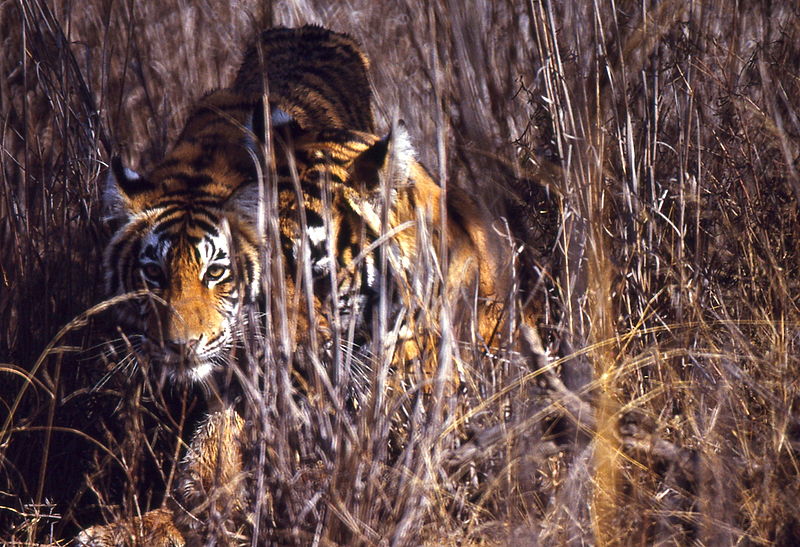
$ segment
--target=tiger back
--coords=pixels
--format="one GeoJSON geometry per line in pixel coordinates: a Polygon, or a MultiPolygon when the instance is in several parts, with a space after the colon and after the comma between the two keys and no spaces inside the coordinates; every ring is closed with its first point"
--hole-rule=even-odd
{"type": "Polygon", "coordinates": [[[328,127],[338,127],[370,132],[375,130],[371,107],[371,92],[368,74],[369,61],[356,42],[346,34],[337,33],[315,25],[308,25],[298,28],[275,28],[264,31],[245,52],[244,59],[232,86],[237,93],[252,100],[268,94],[271,106],[278,108],[304,129],[328,127]]]}

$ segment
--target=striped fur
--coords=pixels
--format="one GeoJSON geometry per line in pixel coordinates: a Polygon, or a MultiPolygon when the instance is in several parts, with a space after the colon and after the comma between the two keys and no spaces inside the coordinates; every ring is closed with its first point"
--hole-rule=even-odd
{"type": "Polygon", "coordinates": [[[374,132],[374,123],[371,110],[371,94],[368,73],[369,61],[355,41],[348,36],[312,24],[297,29],[275,28],[264,31],[245,53],[244,60],[232,87],[245,97],[258,98],[267,90],[271,105],[289,114],[294,121],[303,128],[339,127],[374,132]]]}
{"type": "Polygon", "coordinates": [[[211,93],[198,102],[170,154],[144,177],[114,162],[110,171],[104,196],[107,219],[121,225],[105,251],[106,286],[110,295],[149,288],[153,298],[141,299],[119,313],[127,327],[142,334],[144,351],[168,366],[174,376],[201,379],[225,359],[235,337],[242,303],[252,302],[259,293],[260,263],[256,197],[261,145],[266,129],[262,96],[266,87],[275,124],[291,119],[293,128],[347,127],[372,130],[367,60],[350,37],[318,27],[308,26],[297,29],[273,29],[263,32],[247,51],[233,87],[211,93]],[[212,278],[220,270],[219,280],[212,278]]]}
{"type": "Polygon", "coordinates": [[[224,363],[234,339],[242,302],[252,302],[259,293],[260,264],[258,254],[261,243],[256,233],[255,219],[242,217],[236,196],[258,177],[251,129],[255,105],[224,89],[205,97],[194,110],[171,154],[144,177],[135,175],[114,161],[107,186],[106,205],[109,219],[121,224],[105,251],[106,284],[110,295],[149,288],[154,298],[139,299],[120,314],[124,322],[143,335],[145,351],[169,366],[172,375],[203,379],[216,365],[224,363]]]}
{"type": "MultiPolygon", "coordinates": [[[[142,348],[174,377],[201,380],[228,358],[239,326],[242,308],[261,298],[261,251],[267,244],[281,253],[294,348],[300,348],[312,332],[326,349],[337,336],[332,326],[352,327],[358,349],[368,354],[375,312],[385,294],[389,321],[415,307],[426,328],[417,330],[413,312],[402,321],[409,335],[396,346],[394,365],[404,364],[425,353],[426,366],[436,363],[439,311],[419,304],[431,302],[431,291],[443,293],[458,315],[458,304],[477,309],[477,329],[487,342],[498,328],[504,296],[508,294],[510,257],[502,250],[489,220],[469,196],[451,187],[443,204],[443,190],[415,159],[409,137],[400,125],[383,139],[374,134],[366,58],[350,38],[318,27],[266,30],[248,51],[232,88],[212,92],[197,104],[170,154],[143,177],[113,161],[105,193],[107,219],[120,225],[105,252],[106,285],[111,295],[146,288],[151,293],[120,312],[125,325],[143,336],[142,348]],[[265,241],[264,225],[262,195],[275,196],[279,241],[265,241]],[[269,103],[265,110],[261,95],[266,89],[269,103]],[[437,252],[445,246],[446,258],[437,252]]],[[[202,544],[209,512],[230,513],[241,526],[247,493],[241,487],[243,422],[233,411],[215,412],[198,432],[178,473],[180,486],[173,494],[178,503],[135,520],[87,529],[75,540],[78,545],[112,545],[141,531],[152,544],[202,544]],[[209,509],[208,489],[217,491],[209,509]]]]}
{"type": "MultiPolygon", "coordinates": [[[[430,283],[435,274],[421,271],[425,259],[434,268],[443,261],[425,254],[436,255],[441,243],[442,189],[416,159],[404,128],[398,125],[388,137],[380,138],[370,133],[341,129],[327,129],[294,135],[290,152],[293,156],[302,193],[302,219],[300,213],[300,202],[290,173],[278,170],[279,214],[282,240],[288,271],[297,271],[301,245],[305,243],[315,284],[313,291],[324,320],[331,316],[330,245],[334,252],[340,317],[356,317],[360,343],[369,338],[383,280],[392,301],[389,305],[389,320],[394,321],[395,312],[401,308],[412,309],[426,299],[422,276],[430,283]],[[383,199],[388,185],[390,189],[385,221],[383,199]],[[386,254],[385,270],[380,267],[382,248],[386,254]]],[[[488,341],[498,326],[500,301],[508,291],[510,262],[483,211],[463,192],[453,188],[447,193],[445,240],[447,251],[447,276],[440,285],[451,304],[465,303],[459,295],[479,298],[477,325],[481,335],[488,341]]],[[[395,352],[395,365],[401,365],[421,352],[420,341],[429,335],[417,333],[395,352]]],[[[404,320],[405,332],[416,333],[412,316],[404,320]]],[[[428,318],[428,327],[439,328],[428,318]]]]}
{"type": "MultiPolygon", "coordinates": [[[[350,38],[318,27],[267,30],[248,51],[233,87],[210,93],[196,105],[170,154],[143,177],[114,162],[105,195],[108,218],[121,224],[105,252],[106,283],[110,295],[148,288],[153,297],[138,300],[120,315],[127,326],[143,335],[142,347],[174,376],[201,379],[227,361],[240,324],[242,307],[260,297],[261,258],[264,205],[258,195],[277,192],[279,241],[275,242],[284,255],[288,302],[302,302],[298,295],[311,294],[313,303],[290,310],[297,345],[313,330],[326,348],[335,336],[330,326],[356,322],[356,345],[367,344],[381,290],[388,290],[390,314],[425,298],[415,266],[422,253],[418,246],[425,240],[427,249],[440,249],[442,234],[448,251],[448,277],[440,281],[449,297],[461,292],[479,298],[478,327],[487,338],[497,326],[496,300],[506,287],[507,265],[489,222],[469,197],[452,188],[447,194],[445,233],[441,234],[441,189],[416,159],[403,126],[384,139],[362,129],[372,127],[366,59],[350,38]],[[261,92],[267,80],[273,126],[268,147],[262,146],[266,127],[261,92]],[[374,244],[386,233],[395,231],[382,245],[374,244]],[[266,187],[259,185],[259,173],[267,173],[266,187]],[[266,73],[255,74],[253,67],[263,67],[266,73]],[[308,263],[311,277],[301,275],[308,263]]],[[[411,340],[396,356],[399,363],[420,352],[419,343],[411,340]]],[[[413,318],[406,319],[404,332],[414,332],[413,318]]],[[[429,258],[431,268],[444,262],[440,256],[429,258]]]]}

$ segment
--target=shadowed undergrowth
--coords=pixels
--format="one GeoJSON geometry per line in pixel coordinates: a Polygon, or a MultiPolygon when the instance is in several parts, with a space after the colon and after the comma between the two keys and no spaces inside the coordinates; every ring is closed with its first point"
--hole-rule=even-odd
{"type": "MultiPolygon", "coordinates": [[[[201,393],[160,383],[113,351],[107,342],[120,339],[102,298],[100,254],[109,234],[100,221],[100,186],[107,159],[117,152],[134,168],[147,167],[166,153],[193,102],[209,89],[228,85],[250,35],[263,27],[314,22],[354,35],[370,57],[380,133],[399,117],[406,122],[420,158],[444,185],[468,189],[497,215],[496,230],[513,233],[522,287],[535,297],[551,365],[540,371],[512,328],[494,351],[448,336],[447,321],[437,348],[442,366],[449,362],[463,374],[464,394],[392,391],[355,413],[339,412],[344,396],[335,386],[311,402],[293,396],[290,370],[281,354],[280,317],[255,317],[238,380],[246,387],[240,403],[254,427],[250,487],[260,506],[259,533],[278,543],[360,544],[790,544],[800,538],[798,452],[800,448],[797,281],[800,12],[790,0],[731,7],[727,2],[616,2],[616,10],[577,2],[447,2],[374,6],[371,2],[334,3],[301,0],[281,4],[245,2],[229,8],[211,3],[88,2],[84,4],[0,1],[0,448],[0,540],[27,543],[64,541],[84,527],[157,508],[174,481],[173,467],[206,407],[201,393]],[[409,440],[397,458],[387,454],[391,409],[409,413],[409,440]]],[[[377,382],[382,355],[372,355],[361,372],[377,382]]],[[[408,313],[441,313],[434,298],[408,313]]],[[[421,276],[434,268],[423,252],[421,276]]],[[[328,372],[312,367],[322,385],[328,372]]]]}

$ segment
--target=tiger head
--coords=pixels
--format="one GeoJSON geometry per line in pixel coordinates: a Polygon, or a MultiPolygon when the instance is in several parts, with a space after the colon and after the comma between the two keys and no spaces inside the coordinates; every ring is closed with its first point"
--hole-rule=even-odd
{"type": "Polygon", "coordinates": [[[253,184],[231,193],[207,174],[172,171],[158,168],[146,177],[124,167],[115,159],[110,170],[104,196],[106,218],[118,227],[105,251],[104,262],[108,294],[115,295],[136,292],[140,294],[117,307],[120,320],[136,352],[166,367],[164,371],[174,379],[202,380],[227,360],[241,319],[242,304],[255,299],[260,273],[258,254],[259,246],[251,211],[258,203],[257,196],[250,195],[253,184]]]}

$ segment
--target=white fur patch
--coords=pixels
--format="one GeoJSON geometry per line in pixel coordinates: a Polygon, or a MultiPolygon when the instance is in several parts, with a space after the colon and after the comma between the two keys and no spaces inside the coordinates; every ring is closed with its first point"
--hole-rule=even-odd
{"type": "Polygon", "coordinates": [[[366,267],[367,283],[368,287],[377,287],[378,283],[378,271],[376,267],[374,262],[374,258],[372,254],[368,254],[365,258],[366,267]]]}
{"type": "Polygon", "coordinates": [[[272,109],[271,116],[271,123],[273,127],[279,127],[290,123],[293,121],[293,117],[290,114],[279,108],[276,107],[272,109]]]}
{"type": "Polygon", "coordinates": [[[132,170],[127,167],[124,167],[124,174],[126,178],[130,181],[135,181],[141,179],[141,176],[136,172],[132,170]]]}
{"type": "MultiPolygon", "coordinates": [[[[103,211],[103,218],[105,221],[122,219],[129,220],[135,214],[130,209],[130,204],[128,198],[123,191],[119,181],[116,176],[113,168],[109,168],[104,182],[102,195],[103,211]]],[[[130,182],[141,180],[143,178],[137,172],[124,166],[123,169],[123,177],[130,182]]]]}
{"type": "Polygon", "coordinates": [[[314,269],[323,272],[328,271],[330,264],[330,257],[326,255],[314,264],[314,269]]]}
{"type": "MultiPolygon", "coordinates": [[[[230,257],[230,252],[229,235],[225,233],[229,230],[222,229],[218,235],[207,234],[208,241],[205,237],[202,241],[201,255],[207,262],[211,261],[215,258],[214,256],[219,250],[223,250],[228,257],[230,257]]],[[[223,259],[223,262],[227,265],[228,261],[223,259]]]]}
{"type": "Polygon", "coordinates": [[[327,240],[327,231],[324,226],[313,226],[307,228],[307,234],[309,239],[314,246],[318,246],[327,240]]]}
{"type": "Polygon", "coordinates": [[[192,367],[189,371],[189,376],[191,381],[196,382],[201,382],[211,374],[214,368],[213,364],[209,362],[205,362],[195,367],[192,367]]]}
{"type": "MultiPolygon", "coordinates": [[[[213,248],[212,243],[205,238],[203,238],[200,243],[199,249],[201,257],[204,261],[206,263],[212,258],[211,253],[212,255],[213,248]]],[[[207,235],[213,240],[214,238],[209,234],[207,235]]],[[[218,241],[214,240],[214,245],[216,245],[218,241]]]]}
{"type": "Polygon", "coordinates": [[[412,163],[416,160],[416,153],[405,125],[401,123],[396,123],[392,130],[390,148],[389,168],[393,170],[394,181],[401,184],[406,183],[410,173],[412,163]]]}

